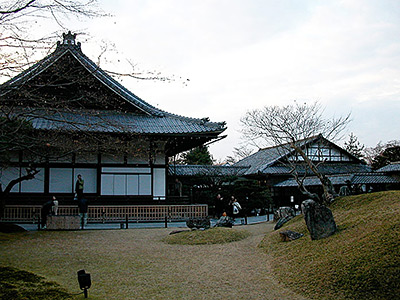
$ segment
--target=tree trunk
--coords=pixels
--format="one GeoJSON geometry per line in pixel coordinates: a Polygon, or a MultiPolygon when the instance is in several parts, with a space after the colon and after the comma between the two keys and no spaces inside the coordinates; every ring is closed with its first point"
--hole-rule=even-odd
{"type": "Polygon", "coordinates": [[[10,181],[9,183],[3,191],[1,184],[0,187],[0,217],[1,219],[4,215],[6,201],[10,192],[15,185],[23,181],[35,179],[35,176],[41,171],[34,168],[31,169],[27,169],[27,174],[25,175],[10,181]]]}
{"type": "Polygon", "coordinates": [[[302,149],[293,142],[290,145],[304,160],[307,165],[316,176],[317,176],[321,183],[323,190],[323,195],[322,199],[317,199],[322,203],[328,205],[332,196],[332,185],[329,179],[325,176],[319,172],[317,168],[311,160],[304,152],[302,149]]]}

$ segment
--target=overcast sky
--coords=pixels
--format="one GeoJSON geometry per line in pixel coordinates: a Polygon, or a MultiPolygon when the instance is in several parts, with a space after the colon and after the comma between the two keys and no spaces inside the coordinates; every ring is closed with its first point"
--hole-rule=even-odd
{"type": "Polygon", "coordinates": [[[128,59],[137,64],[140,69],[161,71],[165,75],[174,75],[177,81],[168,83],[162,82],[127,80],[121,82],[130,90],[149,103],[169,112],[196,118],[208,117],[213,121],[226,121],[228,128],[226,132],[227,138],[212,145],[210,150],[214,157],[220,160],[232,154],[232,149],[240,145],[239,121],[246,111],[268,105],[290,105],[294,100],[310,102],[319,100],[326,109],[326,116],[352,114],[352,122],[349,127],[349,133],[353,132],[364,145],[370,146],[400,138],[400,0],[378,0],[311,1],[301,0],[134,0],[99,0],[100,6],[104,11],[112,13],[114,17],[97,19],[84,23],[71,25],[71,30],[85,30],[95,38],[91,41],[82,44],[82,50],[95,61],[99,53],[89,44],[101,39],[115,46],[118,52],[109,52],[108,57],[120,58],[120,64],[105,65],[107,69],[114,67],[118,72],[128,59]],[[185,86],[179,78],[190,79],[185,86]]]}

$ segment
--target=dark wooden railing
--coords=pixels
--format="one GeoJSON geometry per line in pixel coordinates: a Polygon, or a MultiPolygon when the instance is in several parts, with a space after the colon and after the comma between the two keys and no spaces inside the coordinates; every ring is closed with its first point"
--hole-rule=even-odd
{"type": "MultiPolygon", "coordinates": [[[[111,205],[105,206],[93,205],[89,205],[88,210],[88,222],[96,223],[101,222],[105,223],[110,222],[118,222],[127,220],[135,222],[164,221],[166,217],[171,221],[186,220],[192,218],[203,218],[208,216],[208,206],[204,204],[197,204],[195,205],[111,205]]],[[[26,223],[27,222],[36,222],[40,216],[41,205],[6,205],[4,215],[1,221],[26,223]]],[[[77,206],[69,205],[63,205],[58,207],[58,215],[78,215],[79,211],[77,206]]]]}

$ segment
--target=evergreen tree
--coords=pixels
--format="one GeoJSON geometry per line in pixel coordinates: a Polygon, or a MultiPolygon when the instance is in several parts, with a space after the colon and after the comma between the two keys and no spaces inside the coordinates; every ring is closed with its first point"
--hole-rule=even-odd
{"type": "Polygon", "coordinates": [[[349,136],[349,141],[344,143],[345,149],[347,151],[351,154],[358,158],[362,158],[364,156],[363,153],[365,146],[359,142],[357,137],[352,133],[349,136]]]}
{"type": "Polygon", "coordinates": [[[182,154],[182,162],[187,165],[212,165],[213,163],[213,159],[208,149],[208,147],[203,145],[195,148],[187,152],[182,154]]]}

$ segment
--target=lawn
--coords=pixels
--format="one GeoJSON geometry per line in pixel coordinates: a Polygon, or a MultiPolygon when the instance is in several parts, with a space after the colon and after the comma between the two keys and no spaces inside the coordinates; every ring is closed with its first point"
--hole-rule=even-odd
{"type": "Polygon", "coordinates": [[[260,246],[272,257],[271,263],[281,282],[297,291],[313,299],[394,299],[400,297],[400,191],[387,192],[359,195],[339,199],[331,206],[339,230],[336,234],[323,240],[311,241],[302,216],[297,217],[277,232],[267,235],[260,246]],[[288,230],[304,233],[305,237],[295,241],[285,243],[280,242],[279,231],[288,230]]]}
{"type": "MultiPolygon", "coordinates": [[[[266,255],[257,246],[266,234],[272,230],[273,224],[264,223],[257,225],[242,226],[231,229],[215,229],[211,231],[183,232],[179,234],[169,235],[175,229],[144,229],[80,231],[66,231],[54,232],[50,231],[4,234],[0,235],[0,265],[25,270],[44,277],[46,281],[57,282],[61,290],[65,290],[72,294],[80,292],[77,279],[77,271],[82,269],[91,274],[92,286],[89,291],[89,299],[101,300],[122,299],[220,299],[224,298],[239,299],[304,299],[277,283],[270,269],[266,255]],[[206,238],[219,243],[201,244],[205,235],[210,235],[206,238]],[[171,238],[181,240],[181,244],[169,244],[171,238]],[[190,245],[194,240],[198,245],[190,245]],[[231,241],[232,235],[236,241],[231,241]]],[[[83,299],[82,294],[72,299],[83,299]]]]}

